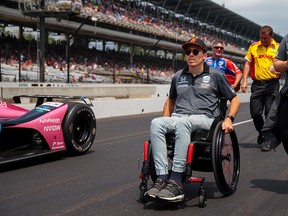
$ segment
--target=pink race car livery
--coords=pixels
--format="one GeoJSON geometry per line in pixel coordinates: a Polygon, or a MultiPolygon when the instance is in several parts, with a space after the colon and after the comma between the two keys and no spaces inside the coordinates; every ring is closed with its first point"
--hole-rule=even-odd
{"type": "Polygon", "coordinates": [[[28,97],[37,99],[35,108],[31,110],[26,109],[4,101],[0,99],[0,165],[12,162],[48,154],[65,151],[72,155],[80,155],[85,153],[89,150],[93,143],[96,135],[96,119],[93,111],[91,108],[92,104],[88,98],[84,97],[75,97],[43,95],[21,95],[13,97],[15,103],[21,103],[21,97],[28,97]],[[71,102],[66,100],[81,100],[84,102],[71,102]],[[57,98],[57,102],[52,100],[57,98]]]}

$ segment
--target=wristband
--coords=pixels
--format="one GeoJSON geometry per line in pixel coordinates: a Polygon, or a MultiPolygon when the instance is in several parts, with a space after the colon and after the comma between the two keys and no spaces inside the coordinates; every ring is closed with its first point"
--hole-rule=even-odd
{"type": "Polygon", "coordinates": [[[234,120],[234,117],[232,115],[228,115],[228,116],[225,117],[228,118],[232,121],[233,124],[234,120]]]}

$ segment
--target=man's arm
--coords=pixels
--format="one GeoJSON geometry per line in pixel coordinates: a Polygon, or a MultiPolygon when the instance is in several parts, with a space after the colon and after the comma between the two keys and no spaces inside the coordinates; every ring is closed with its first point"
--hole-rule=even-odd
{"type": "Polygon", "coordinates": [[[275,58],[274,61],[274,69],[277,71],[283,73],[281,72],[285,72],[288,71],[288,62],[287,60],[285,61],[280,60],[275,58]]]}
{"type": "Polygon", "coordinates": [[[243,75],[242,72],[236,64],[232,61],[228,59],[227,62],[227,69],[232,70],[235,74],[235,80],[233,84],[230,86],[234,89],[237,89],[237,87],[240,88],[240,82],[242,78],[243,75]]]}
{"type": "Polygon", "coordinates": [[[282,73],[288,71],[288,55],[287,51],[288,45],[288,33],[282,40],[279,46],[277,54],[275,58],[274,59],[274,69],[279,72],[282,73]]]}
{"type": "Polygon", "coordinates": [[[170,117],[174,110],[175,105],[176,101],[176,100],[169,99],[171,98],[168,96],[165,102],[163,110],[163,116],[166,117],[170,117]]]}
{"type": "MultiPolygon", "coordinates": [[[[234,118],[238,112],[240,105],[240,101],[238,96],[237,95],[231,100],[230,101],[230,105],[229,109],[228,116],[232,116],[234,118]]],[[[224,121],[222,125],[222,131],[223,129],[225,133],[231,133],[229,132],[233,131],[233,123],[231,119],[226,117],[224,120],[224,121]]]]}
{"type": "Polygon", "coordinates": [[[247,82],[248,76],[250,72],[251,68],[251,64],[253,64],[247,60],[244,65],[243,72],[243,77],[241,86],[241,90],[244,92],[248,91],[247,90],[247,85],[248,87],[247,82]]]}
{"type": "Polygon", "coordinates": [[[238,74],[236,74],[235,81],[233,85],[230,86],[234,89],[239,85],[242,78],[242,75],[244,74],[240,73],[238,74]]]}

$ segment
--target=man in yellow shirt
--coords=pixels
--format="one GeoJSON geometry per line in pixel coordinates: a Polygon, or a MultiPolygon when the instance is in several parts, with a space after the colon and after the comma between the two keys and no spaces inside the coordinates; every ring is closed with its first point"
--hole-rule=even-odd
{"type": "Polygon", "coordinates": [[[243,78],[241,86],[241,90],[246,93],[248,82],[247,81],[249,73],[253,81],[251,86],[250,109],[250,113],[254,123],[254,125],[259,134],[258,136],[257,143],[261,145],[264,141],[264,137],[261,131],[264,124],[264,120],[262,116],[264,112],[266,118],[275,98],[279,91],[279,83],[280,73],[276,72],[273,66],[273,61],[276,55],[279,45],[273,38],[273,29],[269,26],[263,26],[260,30],[260,40],[251,44],[245,57],[246,61],[243,70],[243,78]]]}

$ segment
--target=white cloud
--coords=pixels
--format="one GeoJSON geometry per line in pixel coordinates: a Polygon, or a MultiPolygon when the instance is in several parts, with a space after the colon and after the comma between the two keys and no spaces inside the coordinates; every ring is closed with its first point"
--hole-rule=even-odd
{"type": "Polygon", "coordinates": [[[220,5],[225,3],[225,7],[230,10],[262,26],[263,25],[270,25],[274,30],[274,32],[279,34],[283,36],[288,33],[288,27],[287,25],[288,15],[287,11],[288,7],[288,0],[273,0],[275,1],[267,0],[243,0],[239,1],[235,0],[211,0],[220,5]]]}

